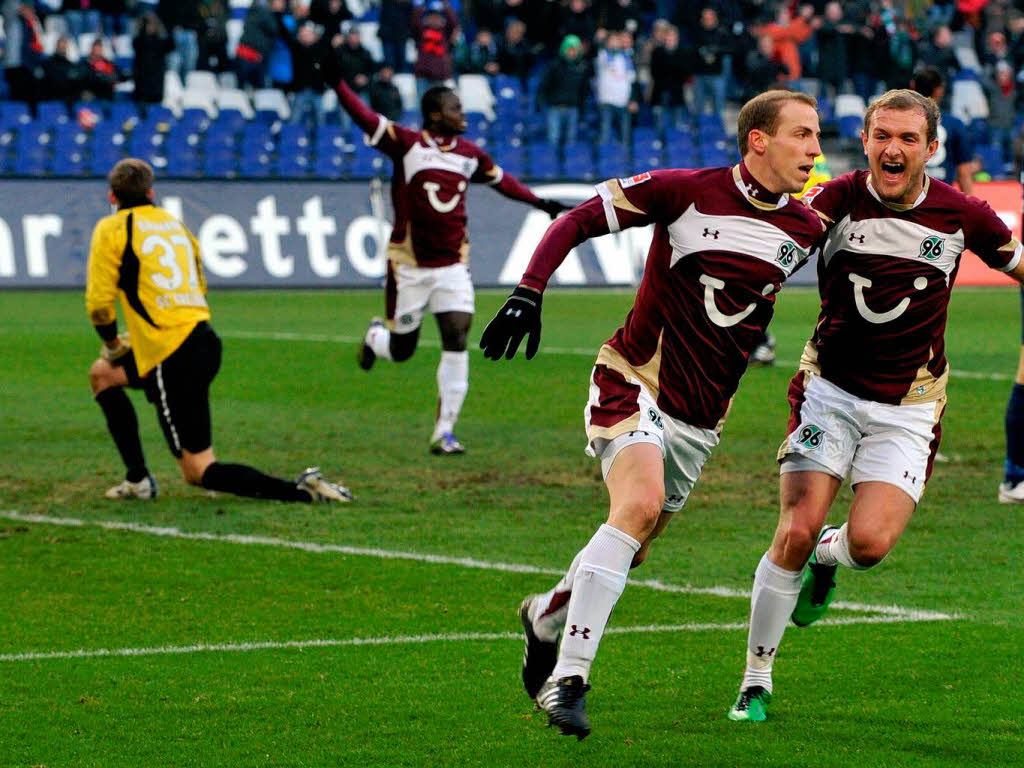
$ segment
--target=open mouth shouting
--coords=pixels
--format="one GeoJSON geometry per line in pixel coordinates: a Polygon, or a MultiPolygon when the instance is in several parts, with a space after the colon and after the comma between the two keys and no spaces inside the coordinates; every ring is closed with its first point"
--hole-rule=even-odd
{"type": "Polygon", "coordinates": [[[814,167],[814,163],[806,163],[804,164],[798,165],[798,169],[803,176],[809,177],[814,167]]]}
{"type": "Polygon", "coordinates": [[[905,163],[899,161],[883,160],[880,166],[884,183],[897,183],[902,180],[906,167],[905,163]]]}

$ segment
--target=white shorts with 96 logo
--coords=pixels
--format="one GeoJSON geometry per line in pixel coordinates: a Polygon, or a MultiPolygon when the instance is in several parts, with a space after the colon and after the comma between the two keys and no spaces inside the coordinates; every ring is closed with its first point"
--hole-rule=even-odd
{"type": "Polygon", "coordinates": [[[794,383],[803,376],[803,399],[794,399],[794,386],[790,389],[793,406],[790,422],[790,433],[779,449],[780,472],[822,471],[841,479],[849,478],[852,485],[870,481],[881,481],[897,486],[918,502],[931,471],[941,436],[940,420],[945,406],[945,396],[938,401],[909,405],[891,405],[856,397],[819,376],[801,371],[794,383]]]}

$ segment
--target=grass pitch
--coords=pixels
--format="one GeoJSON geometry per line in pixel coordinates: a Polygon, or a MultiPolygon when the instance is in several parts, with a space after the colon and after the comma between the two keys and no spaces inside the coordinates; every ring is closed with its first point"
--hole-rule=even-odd
{"type": "MultiPolygon", "coordinates": [[[[119,463],[84,375],[98,347],[77,293],[4,293],[0,299],[2,354],[0,528],[0,766],[850,766],[1006,766],[1024,763],[1019,639],[1024,625],[1019,509],[995,504],[1003,453],[1003,412],[1019,350],[1018,298],[1014,290],[960,290],[955,295],[947,338],[953,369],[942,450],[952,460],[938,466],[919,510],[893,555],[868,575],[840,571],[839,600],[863,606],[830,614],[849,623],[788,630],[776,667],[776,694],[767,724],[737,724],[725,720],[742,671],[748,602],[740,597],[776,523],[775,453],[785,428],[785,386],[817,312],[814,292],[787,288],[772,329],[779,339],[780,365],[745,377],[722,442],[687,505],[634,577],[660,582],[627,587],[593,670],[588,706],[595,732],[583,743],[559,737],[532,708],[518,681],[521,647],[515,610],[522,595],[548,588],[604,518],[606,501],[596,462],[583,456],[582,412],[594,353],[631,306],[631,293],[552,293],[545,302],[543,350],[535,360],[493,363],[472,352],[470,393],[458,431],[470,452],[454,459],[427,455],[435,398],[436,332],[428,323],[418,355],[401,366],[380,364],[367,375],[354,365],[356,342],[382,298],[367,292],[216,292],[210,300],[226,354],[211,397],[218,457],[290,476],[312,462],[352,487],[359,500],[348,507],[309,507],[210,496],[181,482],[146,399],[134,393],[148,459],[162,490],[157,502],[109,503],[100,494],[120,478],[119,463]]],[[[474,341],[504,295],[480,294],[474,341]]],[[[844,490],[831,519],[841,520],[850,494],[844,490]]]]}

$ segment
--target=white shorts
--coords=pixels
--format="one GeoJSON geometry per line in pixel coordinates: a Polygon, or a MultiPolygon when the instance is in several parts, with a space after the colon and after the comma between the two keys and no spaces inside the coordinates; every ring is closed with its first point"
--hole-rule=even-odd
{"type": "Polygon", "coordinates": [[[897,486],[918,503],[931,472],[941,435],[941,417],[945,407],[945,398],[932,402],[910,405],[890,405],[856,397],[819,376],[802,372],[798,375],[806,382],[802,400],[791,386],[792,412],[790,422],[790,434],[779,449],[780,472],[823,471],[842,480],[848,477],[852,485],[870,481],[881,481],[897,486]]]}
{"type": "Polygon", "coordinates": [[[420,327],[425,311],[429,310],[433,314],[452,312],[474,313],[474,290],[468,265],[461,263],[440,267],[422,267],[399,263],[393,265],[396,289],[395,307],[393,317],[393,331],[399,334],[412,332],[420,327]]]}
{"type": "Polygon", "coordinates": [[[644,385],[636,377],[628,381],[620,372],[598,364],[592,371],[589,399],[583,413],[588,440],[586,453],[601,460],[602,474],[606,478],[617,455],[627,446],[638,443],[651,443],[660,447],[664,458],[665,512],[675,512],[681,509],[700,475],[704,464],[719,441],[715,430],[696,427],[663,414],[644,385]]]}

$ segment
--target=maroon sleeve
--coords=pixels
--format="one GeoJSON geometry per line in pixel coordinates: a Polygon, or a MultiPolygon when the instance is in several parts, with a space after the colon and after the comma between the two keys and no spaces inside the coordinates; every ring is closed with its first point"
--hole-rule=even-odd
{"type": "Polygon", "coordinates": [[[965,245],[979,257],[987,266],[1006,272],[1012,271],[1019,264],[1021,257],[1021,246],[1007,226],[998,216],[988,203],[978,198],[966,196],[967,213],[965,217],[965,245]]]}
{"type": "Polygon", "coordinates": [[[504,172],[485,151],[473,145],[478,164],[477,168],[470,180],[476,183],[484,183],[493,187],[504,196],[536,206],[542,201],[527,187],[523,183],[513,176],[504,172]]]}
{"type": "Polygon", "coordinates": [[[415,132],[397,125],[368,107],[342,79],[337,86],[339,102],[342,107],[366,135],[368,143],[389,156],[404,153],[410,142],[410,136],[415,140],[415,132]]]}
{"type": "Polygon", "coordinates": [[[549,227],[537,247],[519,284],[543,293],[551,276],[561,264],[571,250],[589,238],[610,233],[602,201],[598,196],[588,200],[554,221],[549,227]]]}

